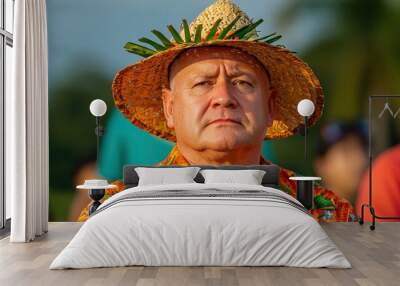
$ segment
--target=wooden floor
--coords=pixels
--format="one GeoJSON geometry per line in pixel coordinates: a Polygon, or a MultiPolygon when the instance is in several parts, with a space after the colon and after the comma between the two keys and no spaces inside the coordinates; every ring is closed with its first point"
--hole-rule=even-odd
{"type": "Polygon", "coordinates": [[[330,269],[312,269],[281,267],[131,267],[76,270],[48,270],[49,264],[68,242],[82,225],[78,223],[50,223],[48,234],[31,243],[11,244],[8,238],[0,240],[0,286],[35,285],[73,286],[78,285],[165,285],[169,286],[188,285],[291,285],[382,285],[386,286],[395,285],[400,285],[400,223],[379,223],[375,231],[370,231],[368,225],[360,226],[355,223],[335,223],[322,225],[323,227],[344,253],[354,267],[348,270],[330,269]]]}

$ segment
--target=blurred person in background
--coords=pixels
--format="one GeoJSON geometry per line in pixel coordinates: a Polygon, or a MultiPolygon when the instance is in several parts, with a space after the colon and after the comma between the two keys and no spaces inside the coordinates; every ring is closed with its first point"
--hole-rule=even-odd
{"type": "Polygon", "coordinates": [[[348,200],[354,205],[357,195],[358,187],[363,173],[367,167],[368,162],[367,155],[367,124],[363,122],[353,123],[347,123],[335,122],[326,125],[321,128],[320,133],[317,139],[317,154],[314,166],[316,172],[323,180],[327,188],[334,190],[337,195],[348,200]]]}
{"type": "MultiPolygon", "coordinates": [[[[400,217],[400,144],[392,147],[382,153],[373,161],[372,168],[372,187],[373,191],[372,202],[376,215],[384,217],[400,217]]],[[[369,171],[364,173],[364,174],[361,182],[355,207],[358,216],[361,217],[361,208],[363,204],[369,204],[369,171]]],[[[371,215],[369,209],[365,207],[364,212],[364,221],[371,221],[371,215]]],[[[393,221],[400,221],[400,219],[394,219],[393,221]]],[[[383,221],[381,220],[376,218],[376,221],[383,221]]],[[[383,220],[387,221],[391,220],[383,220]]]]}

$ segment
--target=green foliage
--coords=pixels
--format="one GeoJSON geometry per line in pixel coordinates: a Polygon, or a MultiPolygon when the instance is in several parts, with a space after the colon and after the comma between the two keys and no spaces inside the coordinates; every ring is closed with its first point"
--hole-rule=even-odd
{"type": "Polygon", "coordinates": [[[242,16],[237,16],[235,19],[222,30],[220,35],[219,35],[218,39],[222,40],[225,39],[226,35],[231,31],[233,27],[241,17],[242,16]]]}
{"type": "Polygon", "coordinates": [[[317,209],[334,210],[335,208],[335,206],[331,200],[324,197],[320,195],[318,195],[314,197],[315,206],[317,209]]]}
{"type": "Polygon", "coordinates": [[[160,32],[159,31],[154,29],[153,31],[152,29],[152,32],[162,43],[166,48],[168,48],[172,46],[172,44],[169,39],[160,32]]]}
{"type": "Polygon", "coordinates": [[[200,43],[201,41],[201,37],[203,26],[204,25],[200,24],[196,27],[195,38],[195,43],[200,43]]]}
{"type": "MultiPolygon", "coordinates": [[[[49,142],[50,148],[49,152],[50,174],[50,187],[56,189],[74,189],[72,179],[78,166],[88,161],[94,161],[96,156],[96,138],[94,130],[96,125],[94,116],[89,113],[89,106],[92,100],[99,98],[105,101],[109,107],[114,105],[110,90],[112,78],[106,77],[98,71],[100,68],[93,65],[92,67],[86,66],[79,69],[75,69],[71,72],[65,71],[66,77],[55,86],[50,86],[49,93],[49,142]]],[[[108,111],[101,120],[102,124],[106,123],[109,113],[108,111]]]]}
{"type": "Polygon", "coordinates": [[[167,27],[170,32],[172,35],[176,43],[181,44],[184,42],[181,36],[180,35],[172,25],[168,25],[167,27]]]}
{"type": "Polygon", "coordinates": [[[274,33],[261,37],[256,39],[256,41],[264,41],[271,37],[276,36],[277,34],[275,31],[274,33]]]}
{"type": "Polygon", "coordinates": [[[155,51],[143,46],[131,42],[127,42],[124,47],[125,50],[131,53],[133,53],[139,55],[143,57],[148,57],[154,54],[155,52],[155,51]]]}
{"type": "Polygon", "coordinates": [[[339,120],[355,120],[366,115],[368,96],[372,94],[389,94],[396,93],[400,88],[400,55],[399,51],[400,45],[399,29],[400,25],[400,8],[399,1],[375,0],[328,0],[324,1],[316,0],[299,0],[291,2],[282,10],[279,23],[284,27],[297,26],[297,20],[306,15],[324,17],[328,19],[320,28],[319,37],[314,38],[301,53],[302,58],[314,69],[321,81],[326,95],[325,112],[324,118],[339,120]]]}
{"type": "Polygon", "coordinates": [[[270,38],[264,41],[266,43],[271,44],[282,38],[282,37],[281,35],[277,35],[277,36],[270,38]]]}
{"type": "Polygon", "coordinates": [[[206,41],[209,41],[213,39],[222,20],[223,19],[218,19],[213,25],[208,34],[206,38],[206,41]]]}
{"type": "Polygon", "coordinates": [[[182,24],[185,36],[185,41],[186,43],[190,43],[191,42],[191,38],[189,25],[186,19],[183,19],[182,22],[182,24]]]}
{"type": "Polygon", "coordinates": [[[230,38],[237,38],[241,39],[245,37],[248,33],[250,33],[259,25],[263,22],[263,19],[260,19],[255,22],[245,26],[241,28],[234,33],[233,34],[230,38]]]}
{"type": "Polygon", "coordinates": [[[71,203],[72,205],[73,198],[76,192],[73,188],[64,190],[56,189],[51,188],[49,194],[49,221],[56,222],[60,222],[69,220],[69,214],[71,203]]]}
{"type": "MultiPolygon", "coordinates": [[[[302,154],[304,145],[304,138],[299,136],[273,141],[273,148],[278,159],[277,163],[291,169],[307,175],[314,174],[314,167],[316,140],[320,129],[326,122],[348,120],[357,120],[368,117],[368,96],[372,94],[392,94],[400,91],[400,39],[398,29],[400,25],[400,8],[399,1],[373,0],[299,0],[288,1],[278,18],[278,25],[280,30],[290,29],[295,27],[307,17],[314,19],[324,18],[314,36],[309,39],[304,49],[298,52],[303,60],[310,65],[320,80],[325,95],[323,115],[317,125],[310,127],[308,141],[309,161],[299,160],[298,154],[302,154]]],[[[390,129],[382,122],[382,128],[376,129],[376,136],[379,140],[382,147],[391,145],[399,142],[400,120],[395,120],[396,128],[390,129]]]]}
{"type": "Polygon", "coordinates": [[[157,51],[161,51],[166,49],[166,47],[159,44],[145,37],[143,37],[138,40],[142,42],[145,43],[146,43],[154,47],[157,51]]]}
{"type": "MultiPolygon", "coordinates": [[[[146,58],[153,55],[158,52],[166,50],[174,45],[163,33],[157,30],[152,30],[152,33],[160,40],[160,44],[146,37],[143,37],[138,40],[141,42],[149,45],[156,50],[154,50],[138,44],[130,42],[127,42],[124,47],[126,51],[133,53],[146,58]]],[[[255,28],[262,23],[264,19],[260,19],[255,22],[241,28],[234,32],[231,32],[234,26],[240,18],[238,15],[233,21],[223,28],[220,34],[218,35],[217,40],[228,40],[232,39],[249,40],[253,37],[255,28]]],[[[178,31],[172,25],[168,25],[167,27],[173,38],[176,44],[200,43],[203,39],[201,38],[204,25],[200,24],[196,27],[194,39],[191,38],[190,28],[186,19],[183,19],[181,26],[184,33],[184,40],[178,31]]],[[[204,40],[207,41],[211,41],[215,39],[217,34],[218,29],[221,23],[222,19],[218,19],[213,25],[204,40]]],[[[257,39],[255,41],[263,42],[271,44],[283,37],[274,33],[257,39]]]]}

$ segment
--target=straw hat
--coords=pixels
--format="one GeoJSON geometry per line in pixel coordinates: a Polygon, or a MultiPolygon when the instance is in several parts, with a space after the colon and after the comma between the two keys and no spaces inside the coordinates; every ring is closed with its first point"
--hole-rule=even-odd
{"type": "Polygon", "coordinates": [[[318,79],[308,65],[283,46],[271,44],[281,37],[275,33],[264,37],[259,37],[255,29],[263,20],[252,22],[246,14],[236,5],[229,0],[217,0],[207,8],[189,25],[187,21],[183,19],[180,33],[170,24],[167,28],[172,35],[170,39],[157,30],[151,32],[157,37],[160,43],[144,37],[139,39],[140,42],[147,44],[153,48],[129,42],[124,47],[127,51],[144,57],[145,59],[126,67],[117,73],[113,81],[112,90],[116,106],[133,124],[155,135],[172,141],[176,141],[174,130],[167,127],[166,121],[164,116],[161,92],[162,88],[169,86],[168,73],[169,67],[176,57],[184,50],[203,46],[222,46],[236,48],[253,56],[268,70],[271,76],[271,84],[277,93],[275,100],[276,115],[273,119],[273,125],[266,130],[265,139],[284,138],[294,134],[304,119],[297,113],[297,103],[303,99],[311,99],[315,105],[315,111],[308,121],[310,125],[314,124],[321,115],[323,107],[323,93],[318,79]]]}

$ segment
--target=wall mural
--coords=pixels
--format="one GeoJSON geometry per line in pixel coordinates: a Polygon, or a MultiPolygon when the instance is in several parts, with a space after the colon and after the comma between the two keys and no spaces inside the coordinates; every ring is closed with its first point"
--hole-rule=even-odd
{"type": "MultiPolygon", "coordinates": [[[[272,29],[263,21],[266,11],[260,14],[257,3],[246,4],[242,1],[216,0],[180,7],[170,15],[159,17],[157,24],[135,20],[136,25],[122,22],[128,18],[120,9],[121,20],[116,20],[110,27],[103,26],[104,39],[113,52],[106,51],[89,32],[97,29],[88,19],[81,31],[86,40],[77,42],[71,49],[75,49],[74,59],[83,64],[73,64],[74,72],[61,80],[60,66],[67,66],[68,59],[57,56],[61,51],[56,41],[57,37],[49,24],[49,41],[50,73],[50,80],[51,170],[51,205],[58,206],[50,209],[53,220],[87,220],[89,201],[86,192],[75,192],[75,187],[90,178],[103,178],[118,187],[106,190],[103,200],[123,190],[122,175],[123,166],[128,164],[149,165],[261,165],[276,164],[280,166],[279,183],[280,190],[297,197],[297,183],[290,177],[315,174],[322,177],[323,183],[316,183],[311,212],[317,221],[356,221],[356,210],[352,207],[356,197],[357,185],[367,165],[365,150],[365,132],[355,124],[336,123],[340,128],[334,140],[328,140],[326,135],[332,121],[356,122],[363,117],[363,110],[357,110],[358,105],[345,107],[347,114],[332,110],[334,89],[330,84],[331,74],[312,59],[312,53],[305,48],[300,53],[290,48],[291,29],[281,34],[284,29],[277,25],[272,29]],[[338,183],[334,166],[327,173],[326,160],[329,149],[339,143],[354,147],[358,164],[353,169],[355,176],[347,185],[338,183]],[[97,98],[104,100],[109,109],[101,120],[105,128],[96,158],[95,120],[88,111],[90,102],[97,98]],[[299,112],[297,103],[307,98],[312,104],[312,112],[305,119],[299,112]],[[309,128],[309,158],[302,157],[305,123],[309,128]],[[92,40],[93,55],[79,53],[89,47],[92,40]],[[127,24],[134,30],[133,35],[128,32],[127,24]],[[187,17],[179,22],[172,17],[187,17]],[[122,55],[113,59],[112,53],[122,55]],[[113,68],[105,68],[107,61],[113,68]],[[257,10],[259,15],[249,14],[257,10]],[[329,117],[321,117],[324,111],[329,117]],[[326,82],[327,89],[320,85],[326,82]]],[[[290,17],[284,12],[290,10],[290,0],[283,4],[269,3],[278,13],[276,19],[290,17]]],[[[61,0],[48,6],[49,22],[57,23],[61,0]]],[[[130,7],[132,16],[150,12],[145,4],[141,2],[137,11],[130,7]]],[[[100,2],[99,15],[108,17],[107,2],[100,2]]],[[[128,2],[121,1],[121,8],[128,8],[128,2]]],[[[397,136],[394,132],[388,141],[397,136]]],[[[163,13],[161,8],[153,13],[163,13]]],[[[310,29],[305,23],[304,30],[310,29]]],[[[111,14],[117,19],[119,14],[111,14]]]]}

